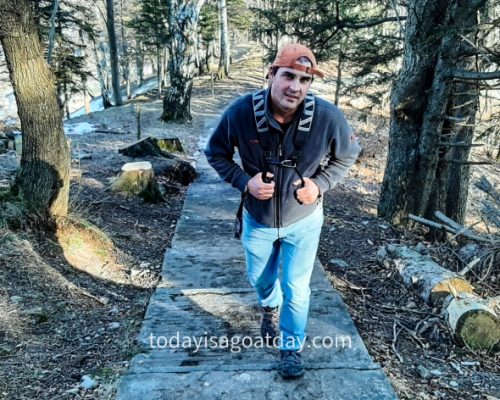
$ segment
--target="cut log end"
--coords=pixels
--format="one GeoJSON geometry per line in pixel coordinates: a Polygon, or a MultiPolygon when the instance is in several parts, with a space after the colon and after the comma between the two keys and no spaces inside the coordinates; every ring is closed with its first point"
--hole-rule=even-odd
{"type": "Polygon", "coordinates": [[[445,279],[436,284],[431,290],[430,297],[430,301],[432,305],[441,304],[445,298],[451,294],[455,294],[460,292],[469,293],[473,293],[473,287],[467,281],[463,279],[458,277],[445,279]]]}
{"type": "Polygon", "coordinates": [[[500,348],[500,319],[496,313],[491,299],[483,299],[472,293],[459,293],[458,296],[451,299],[445,310],[446,319],[451,330],[455,338],[460,345],[464,345],[472,349],[479,349],[497,352],[500,348]]]}
{"type": "Polygon", "coordinates": [[[460,320],[458,322],[455,334],[456,338],[461,344],[473,349],[484,349],[496,352],[500,350],[500,323],[498,319],[489,312],[482,310],[470,310],[461,316],[460,320]]]}

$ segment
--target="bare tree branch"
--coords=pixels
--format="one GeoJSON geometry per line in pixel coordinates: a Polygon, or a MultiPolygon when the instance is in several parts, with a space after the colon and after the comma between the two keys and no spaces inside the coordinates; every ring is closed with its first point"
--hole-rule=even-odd
{"type": "Polygon", "coordinates": [[[487,80],[500,79],[500,71],[486,72],[477,72],[461,70],[451,70],[449,74],[450,77],[467,80],[487,80]]]}

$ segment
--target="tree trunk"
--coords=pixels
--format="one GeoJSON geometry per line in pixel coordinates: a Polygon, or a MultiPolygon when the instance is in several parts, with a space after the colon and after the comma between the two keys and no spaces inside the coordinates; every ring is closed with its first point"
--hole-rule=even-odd
{"type": "Polygon", "coordinates": [[[162,74],[162,78],[163,86],[166,86],[168,81],[168,50],[166,46],[164,44],[163,46],[163,54],[162,69],[163,73],[162,74]]]}
{"type": "Polygon", "coordinates": [[[158,98],[161,98],[162,86],[162,75],[163,71],[162,70],[162,66],[163,66],[161,58],[160,46],[158,43],[156,46],[156,55],[157,75],[157,80],[158,98]]]}
{"type": "MultiPolygon", "coordinates": [[[[449,146],[445,143],[451,141],[447,123],[447,106],[456,102],[451,100],[453,83],[447,72],[460,63],[458,51],[462,39],[460,35],[465,28],[470,33],[476,26],[476,11],[481,5],[482,1],[454,0],[439,0],[432,2],[424,0],[412,0],[408,7],[408,16],[405,33],[405,49],[402,67],[391,94],[391,114],[389,152],[378,210],[379,215],[398,225],[408,225],[407,215],[411,213],[430,219],[436,211],[445,211],[449,217],[461,223],[463,222],[463,213],[459,212],[460,207],[447,207],[453,202],[463,203],[467,192],[464,184],[468,178],[468,168],[450,168],[449,146]]],[[[466,119],[473,120],[475,111],[473,107],[459,111],[468,113],[466,119]]],[[[459,135],[454,131],[452,139],[459,135]]]]}
{"type": "Polygon", "coordinates": [[[136,41],[136,59],[137,81],[137,85],[140,86],[143,84],[144,78],[144,54],[142,48],[142,44],[137,38],[136,41]]]}
{"type": "Polygon", "coordinates": [[[42,216],[56,217],[67,215],[68,207],[70,153],[63,128],[62,115],[57,100],[55,78],[45,60],[30,4],[27,0],[12,1],[8,0],[0,0],[0,27],[0,41],[2,45],[16,99],[23,137],[23,148],[20,167],[17,177],[15,187],[31,211],[42,216]]]}
{"type": "Polygon", "coordinates": [[[447,196],[445,208],[445,214],[451,216],[456,221],[462,224],[465,222],[465,218],[469,184],[470,170],[470,166],[465,162],[468,160],[474,133],[475,117],[478,106],[479,100],[477,85],[465,83],[455,83],[453,86],[453,91],[451,99],[448,106],[446,114],[453,117],[448,122],[449,131],[454,134],[448,141],[455,145],[451,147],[448,153],[448,182],[446,182],[447,192],[447,196]]]}
{"type": "Polygon", "coordinates": [[[205,0],[198,0],[195,2],[192,0],[168,0],[169,14],[169,29],[170,39],[168,44],[169,54],[169,62],[170,84],[163,101],[163,113],[161,117],[162,121],[175,121],[182,122],[191,120],[190,105],[192,87],[195,69],[195,63],[196,39],[198,19],[200,10],[205,0]]]}
{"type": "Polygon", "coordinates": [[[53,7],[51,15],[50,24],[49,41],[47,55],[47,62],[50,66],[51,65],[52,59],[52,53],[54,45],[56,29],[55,26],[56,22],[56,18],[59,5],[59,0],[54,0],[53,5],[53,7]]]}
{"type": "Polygon", "coordinates": [[[68,119],[70,119],[70,114],[69,105],[70,97],[67,86],[67,82],[64,82],[63,85],[64,104],[64,108],[67,120],[68,119]]]}
{"type": "MultiPolygon", "coordinates": [[[[88,114],[91,112],[91,108],[88,90],[87,85],[87,79],[86,77],[82,77],[82,90],[84,98],[84,101],[85,113],[88,114]]],[[[87,55],[84,36],[83,31],[80,27],[79,32],[79,36],[82,47],[83,47],[84,45],[85,49],[83,52],[83,56],[86,57],[87,55]]]]}
{"type": "Polygon", "coordinates": [[[125,13],[124,9],[123,0],[120,0],[120,9],[121,13],[120,18],[120,30],[121,34],[122,54],[122,59],[123,77],[125,82],[127,99],[131,100],[131,95],[130,72],[130,63],[128,47],[125,33],[124,20],[124,13],[125,13]]]}
{"type": "Polygon", "coordinates": [[[106,81],[107,71],[106,54],[103,50],[104,46],[103,43],[99,43],[99,46],[103,55],[103,59],[99,58],[99,54],[98,53],[96,44],[94,43],[93,47],[94,49],[94,54],[96,61],[96,66],[100,87],[103,106],[106,109],[111,107],[111,103],[109,99],[106,81]]]}
{"type": "Polygon", "coordinates": [[[119,64],[117,48],[117,44],[115,28],[114,11],[113,0],[106,0],[106,4],[107,16],[106,24],[108,35],[109,48],[110,52],[111,73],[112,77],[113,97],[115,106],[119,106],[123,105],[120,90],[120,83],[119,64]]]}
{"type": "Polygon", "coordinates": [[[220,53],[219,66],[217,74],[217,79],[221,80],[225,79],[229,76],[230,58],[230,47],[228,33],[228,24],[227,11],[226,0],[218,0],[219,9],[220,31],[220,53]]]}
{"type": "Polygon", "coordinates": [[[341,77],[342,69],[342,49],[339,49],[338,59],[337,70],[336,84],[335,95],[334,104],[337,105],[339,104],[340,92],[340,90],[342,82],[342,75],[341,77]]]}

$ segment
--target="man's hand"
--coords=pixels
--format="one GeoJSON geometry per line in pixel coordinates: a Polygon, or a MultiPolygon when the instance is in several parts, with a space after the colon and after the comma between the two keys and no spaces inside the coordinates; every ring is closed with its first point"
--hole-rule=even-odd
{"type": "MultiPolygon", "coordinates": [[[[304,180],[305,186],[297,189],[296,194],[297,199],[303,204],[311,204],[315,202],[318,198],[320,193],[318,186],[309,178],[305,177],[304,180]]],[[[301,184],[301,180],[296,180],[293,184],[294,186],[298,186],[301,184]]]]}
{"type": "MultiPolygon", "coordinates": [[[[260,200],[267,200],[273,197],[275,184],[273,180],[269,183],[263,182],[262,177],[262,172],[259,172],[253,177],[248,181],[247,186],[248,191],[251,195],[260,200]]],[[[273,174],[268,172],[266,176],[269,178],[273,178],[273,174]]]]}

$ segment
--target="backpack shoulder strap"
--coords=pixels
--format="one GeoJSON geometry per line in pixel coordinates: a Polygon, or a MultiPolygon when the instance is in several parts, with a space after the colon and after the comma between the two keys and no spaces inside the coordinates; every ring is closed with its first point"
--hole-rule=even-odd
{"type": "MultiPolygon", "coordinates": [[[[315,108],[315,98],[312,93],[308,93],[304,101],[304,107],[294,138],[294,151],[292,154],[292,160],[296,163],[300,157],[301,150],[308,137],[312,124],[315,108]]],[[[252,100],[255,122],[261,146],[263,148],[266,160],[271,154],[270,143],[270,139],[268,135],[269,131],[269,124],[265,114],[265,98],[266,90],[264,89],[253,93],[252,100]]]]}
{"type": "Polygon", "coordinates": [[[308,93],[304,101],[304,107],[303,112],[298,124],[297,130],[295,134],[294,141],[294,151],[292,154],[291,158],[295,163],[299,160],[302,148],[306,141],[307,141],[312,124],[315,108],[315,99],[313,93],[308,93]]]}

